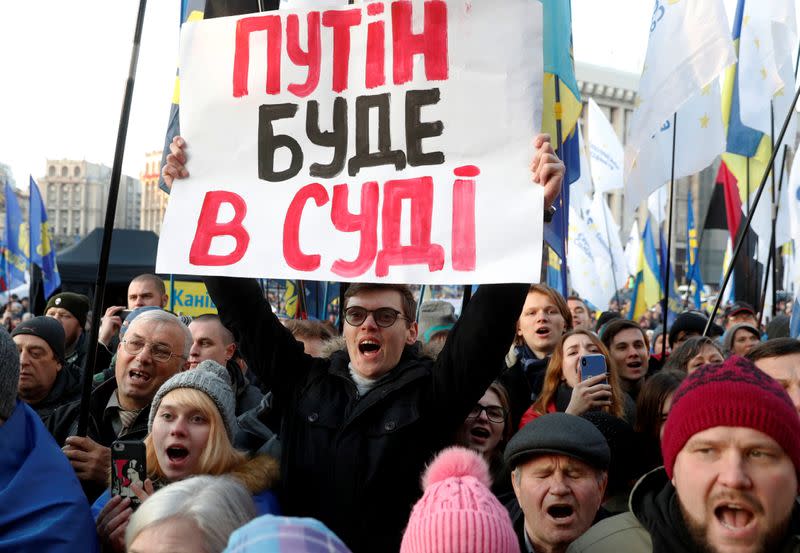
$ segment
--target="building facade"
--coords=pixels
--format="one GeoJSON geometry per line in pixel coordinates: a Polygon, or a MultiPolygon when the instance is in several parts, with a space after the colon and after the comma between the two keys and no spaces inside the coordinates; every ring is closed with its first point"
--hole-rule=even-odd
{"type": "MultiPolygon", "coordinates": [[[[47,160],[45,176],[39,179],[39,185],[47,210],[56,249],[67,247],[77,242],[95,228],[104,226],[110,186],[111,168],[82,160],[63,160],[47,160]]],[[[140,229],[141,193],[138,181],[130,176],[121,175],[114,224],[114,228],[140,229]]]]}
{"type": "Polygon", "coordinates": [[[149,152],[145,156],[145,168],[140,174],[142,196],[140,229],[145,230],[150,230],[159,235],[169,196],[158,187],[162,152],[158,150],[149,152]]]}

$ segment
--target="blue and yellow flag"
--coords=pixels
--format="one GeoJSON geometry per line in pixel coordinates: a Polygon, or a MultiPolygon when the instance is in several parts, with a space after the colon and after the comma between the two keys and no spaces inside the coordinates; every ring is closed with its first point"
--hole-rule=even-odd
{"type": "Polygon", "coordinates": [[[581,98],[574,71],[570,0],[543,0],[543,58],[544,66],[542,132],[550,134],[554,146],[566,167],[565,181],[560,194],[555,203],[557,210],[552,222],[544,227],[544,239],[560,259],[558,272],[561,284],[557,287],[565,296],[567,292],[566,280],[567,274],[566,252],[569,206],[569,185],[580,178],[579,144],[577,124],[582,108],[581,98]]]}
{"type": "Polygon", "coordinates": [[[44,295],[47,300],[60,286],[61,282],[56,263],[56,257],[52,245],[49,227],[47,223],[47,214],[38,186],[31,175],[30,180],[30,206],[29,210],[30,230],[30,254],[31,262],[41,268],[44,287],[44,295]]]}
{"type": "MultiPolygon", "coordinates": [[[[169,147],[174,137],[180,134],[179,110],[180,96],[180,82],[179,73],[176,72],[171,105],[161,162],[162,167],[166,162],[166,158],[170,151],[169,147]]],[[[180,26],[187,22],[199,21],[203,19],[204,13],[205,0],[181,0],[181,13],[180,26]]],[[[163,176],[159,176],[159,187],[166,192],[170,192],[163,180],[163,176]]]]}
{"type": "MultiPolygon", "coordinates": [[[[740,117],[739,82],[740,77],[737,63],[728,67],[725,73],[722,90],[722,107],[723,123],[726,129],[727,144],[726,152],[721,155],[728,168],[738,181],[740,197],[743,204],[747,202],[748,162],[749,157],[749,178],[751,193],[756,189],[765,170],[771,154],[770,137],[759,131],[743,124],[740,117]]],[[[744,11],[745,0],[738,0],[733,27],[734,47],[738,57],[740,37],[744,11]]]]}
{"type": "Polygon", "coordinates": [[[691,189],[688,194],[687,208],[688,212],[687,221],[688,233],[687,246],[687,282],[694,283],[695,288],[693,301],[696,309],[701,309],[701,291],[703,287],[703,282],[698,261],[698,249],[699,247],[697,230],[694,219],[693,203],[691,189]]]}
{"type": "Polygon", "coordinates": [[[6,273],[8,287],[13,288],[24,283],[29,261],[28,244],[29,237],[27,228],[24,222],[22,212],[12,186],[7,181],[5,185],[6,205],[6,229],[5,242],[6,246],[4,253],[7,275],[6,273]]]}
{"type": "Polygon", "coordinates": [[[657,304],[662,298],[662,292],[661,279],[659,275],[660,264],[651,227],[651,221],[648,216],[640,244],[639,260],[633,290],[633,296],[631,302],[631,310],[629,318],[636,321],[647,312],[649,308],[657,304]]]}

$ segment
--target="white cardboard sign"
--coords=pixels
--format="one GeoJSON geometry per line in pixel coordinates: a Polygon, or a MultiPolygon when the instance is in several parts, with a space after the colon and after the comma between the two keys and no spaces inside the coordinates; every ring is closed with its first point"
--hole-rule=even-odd
{"type": "Polygon", "coordinates": [[[536,282],[540,272],[542,233],[542,187],[532,184],[528,167],[533,153],[532,140],[540,127],[542,79],[542,5],[537,0],[397,0],[330,9],[279,11],[184,24],[181,39],[181,131],[187,142],[189,178],[175,183],[162,229],[156,268],[159,273],[202,274],[323,280],[440,283],[536,282]]]}

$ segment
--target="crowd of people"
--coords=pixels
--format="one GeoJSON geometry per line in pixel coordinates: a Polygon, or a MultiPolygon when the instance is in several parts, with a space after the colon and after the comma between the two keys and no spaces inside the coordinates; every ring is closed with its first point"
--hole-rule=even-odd
{"type": "MultiPolygon", "coordinates": [[[[696,310],[680,314],[666,332],[655,332],[617,312],[596,313],[578,296],[565,297],[545,284],[482,284],[458,317],[448,302],[434,301],[420,305],[405,284],[351,283],[344,294],[341,335],[328,322],[279,320],[256,280],[206,276],[203,281],[220,313],[187,320],[169,313],[163,280],[142,274],[129,284],[127,306],[109,306],[100,322],[97,365],[85,368],[88,298],[65,291],[50,298],[44,315],[20,320],[10,333],[0,329],[0,498],[0,551],[238,552],[260,551],[454,553],[653,551],[800,551],[800,512],[796,503],[800,462],[800,340],[763,334],[752,308],[737,303],[709,336],[706,315],[696,310]],[[141,443],[144,461],[114,467],[112,450],[120,441],[141,443]],[[128,492],[112,494],[111,470],[126,475],[128,492]],[[80,401],[84,371],[92,371],[93,387],[87,402],[80,401]],[[86,435],[77,432],[83,409],[88,422],[86,435]],[[663,352],[655,338],[668,336],[663,352]]],[[[539,137],[531,170],[549,205],[560,188],[564,170],[545,137],[539,137]]],[[[185,144],[177,137],[164,175],[186,176],[185,144]]]]}

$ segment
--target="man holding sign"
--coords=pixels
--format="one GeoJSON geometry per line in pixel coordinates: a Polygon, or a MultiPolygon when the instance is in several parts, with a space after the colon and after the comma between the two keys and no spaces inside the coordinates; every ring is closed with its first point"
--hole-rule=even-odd
{"type": "MultiPolygon", "coordinates": [[[[315,517],[326,523],[355,551],[396,551],[412,505],[419,495],[419,475],[436,451],[450,444],[454,433],[502,367],[529,287],[525,284],[481,285],[451,333],[436,361],[423,357],[417,344],[416,302],[406,285],[360,283],[349,286],[344,307],[346,351],[337,352],[328,359],[310,357],[273,313],[255,280],[207,276],[204,281],[225,325],[237,335],[243,354],[261,380],[272,389],[275,409],[282,415],[281,503],[286,514],[315,517]]],[[[537,152],[531,167],[534,182],[544,184],[547,207],[560,191],[565,168],[555,155],[546,135],[536,137],[537,152]]],[[[163,173],[170,186],[174,176],[188,177],[183,139],[177,136],[163,173]]]]}
{"type": "MultiPolygon", "coordinates": [[[[564,169],[544,134],[535,138],[531,177],[545,189],[529,185],[530,142],[539,126],[541,75],[541,5],[534,0],[508,0],[502,3],[428,2],[374,2],[349,8],[215,20],[183,28],[181,61],[181,126],[191,142],[192,179],[174,187],[159,246],[158,271],[206,274],[205,283],[225,326],[235,333],[248,364],[273,393],[274,408],[280,416],[282,448],[280,498],[286,514],[319,518],[356,551],[397,551],[411,508],[420,494],[419,478],[425,464],[447,444],[503,365],[530,283],[540,274],[542,203],[548,209],[560,190],[564,169]],[[346,348],[325,359],[309,356],[273,314],[256,281],[228,277],[263,276],[361,281],[348,289],[342,310],[346,348]],[[482,282],[435,360],[425,357],[417,345],[416,303],[407,286],[396,282],[482,282]],[[203,123],[215,118],[216,129],[203,123]]],[[[162,173],[167,184],[188,176],[186,141],[176,136],[162,173]]]]}

